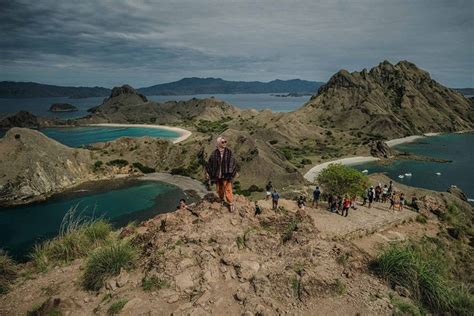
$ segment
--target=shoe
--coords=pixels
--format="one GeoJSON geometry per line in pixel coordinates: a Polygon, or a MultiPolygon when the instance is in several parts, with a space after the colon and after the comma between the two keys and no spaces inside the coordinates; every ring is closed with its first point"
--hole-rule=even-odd
{"type": "Polygon", "coordinates": [[[234,212],[235,210],[235,205],[233,204],[229,204],[229,210],[230,212],[234,212]]]}

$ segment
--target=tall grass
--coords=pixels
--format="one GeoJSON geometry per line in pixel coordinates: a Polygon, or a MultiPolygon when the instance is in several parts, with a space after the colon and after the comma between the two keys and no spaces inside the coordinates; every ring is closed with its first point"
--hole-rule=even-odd
{"type": "Polygon", "coordinates": [[[417,300],[433,312],[437,314],[450,313],[457,315],[469,315],[462,312],[468,311],[472,304],[472,295],[467,291],[460,292],[459,288],[454,287],[450,279],[448,272],[450,268],[447,261],[443,260],[442,255],[434,255],[432,244],[426,243],[421,243],[421,245],[416,246],[412,244],[393,245],[385,249],[375,260],[371,266],[374,271],[394,285],[398,285],[408,288],[413,299],[417,300]]]}
{"type": "Polygon", "coordinates": [[[103,219],[88,219],[80,214],[77,214],[77,205],[68,211],[64,217],[60,227],[59,235],[52,239],[36,245],[31,255],[32,260],[37,268],[44,271],[53,265],[62,264],[67,263],[77,258],[84,257],[95,248],[103,243],[109,236],[112,230],[112,226],[103,219]]]}
{"type": "Polygon", "coordinates": [[[103,246],[96,249],[90,254],[87,260],[83,277],[83,285],[85,289],[97,291],[102,287],[106,279],[119,274],[121,269],[123,268],[128,270],[134,267],[137,259],[137,250],[127,241],[122,241],[112,240],[103,246]]]}
{"type": "Polygon", "coordinates": [[[8,256],[9,255],[0,249],[0,295],[8,292],[10,285],[15,279],[17,275],[17,271],[15,262],[8,256]]]}

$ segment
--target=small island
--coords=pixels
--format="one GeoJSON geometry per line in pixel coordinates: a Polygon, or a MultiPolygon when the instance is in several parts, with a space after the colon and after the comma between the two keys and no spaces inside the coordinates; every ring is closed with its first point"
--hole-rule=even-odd
{"type": "Polygon", "coordinates": [[[75,106],[71,104],[67,103],[54,103],[56,104],[52,104],[49,109],[50,112],[73,112],[78,111],[78,108],[75,106]]]}

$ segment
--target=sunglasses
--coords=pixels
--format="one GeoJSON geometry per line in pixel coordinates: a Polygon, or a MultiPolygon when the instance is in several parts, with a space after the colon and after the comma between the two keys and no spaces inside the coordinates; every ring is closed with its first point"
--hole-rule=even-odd
{"type": "Polygon", "coordinates": [[[226,142],[228,141],[224,140],[220,142],[223,144],[228,143],[226,142]]]}

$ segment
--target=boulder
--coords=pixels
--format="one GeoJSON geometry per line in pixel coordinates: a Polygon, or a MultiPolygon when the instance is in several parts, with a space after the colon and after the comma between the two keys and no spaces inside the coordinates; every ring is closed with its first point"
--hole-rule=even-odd
{"type": "Polygon", "coordinates": [[[450,193],[455,196],[462,200],[467,202],[468,200],[466,196],[462,190],[456,186],[454,185],[453,185],[449,188],[448,188],[447,192],[450,193]]]}
{"type": "Polygon", "coordinates": [[[393,154],[392,150],[385,142],[378,140],[374,141],[369,142],[370,153],[372,156],[377,157],[388,158],[392,156],[393,156],[393,154]]]}

